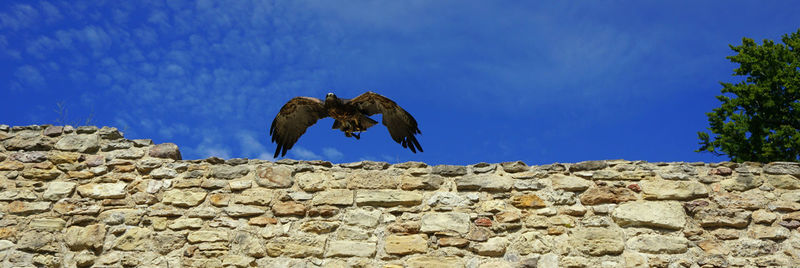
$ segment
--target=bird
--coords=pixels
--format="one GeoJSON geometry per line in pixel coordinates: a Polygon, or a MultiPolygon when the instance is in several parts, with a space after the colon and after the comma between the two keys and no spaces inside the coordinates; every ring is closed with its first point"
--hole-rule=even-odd
{"type": "Polygon", "coordinates": [[[383,118],[382,122],[387,128],[392,139],[414,153],[423,151],[415,135],[421,133],[413,116],[390,99],[374,92],[369,91],[351,99],[338,98],[334,93],[327,93],[324,101],[316,98],[300,96],[290,99],[280,110],[272,122],[269,131],[272,142],[278,144],[273,157],[284,156],[290,150],[307,128],[313,125],[320,119],[330,117],[334,119],[332,129],[340,129],[346,137],[352,137],[358,140],[362,132],[379,123],[368,116],[381,113],[383,118]]]}

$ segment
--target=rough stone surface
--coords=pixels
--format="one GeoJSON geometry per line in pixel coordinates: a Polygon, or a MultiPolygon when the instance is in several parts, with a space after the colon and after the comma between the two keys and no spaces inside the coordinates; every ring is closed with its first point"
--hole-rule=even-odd
{"type": "MultiPolygon", "coordinates": [[[[224,208],[223,211],[228,215],[232,217],[241,217],[254,216],[261,215],[265,213],[265,209],[259,207],[243,205],[232,205],[224,208]]],[[[292,215],[291,213],[286,215],[292,215]]]]}
{"type": "Polygon", "coordinates": [[[381,213],[376,210],[370,210],[357,209],[353,210],[350,210],[344,215],[343,220],[346,224],[359,226],[367,228],[373,228],[378,224],[381,213]]]}
{"type": "Polygon", "coordinates": [[[623,202],[636,200],[637,198],[632,190],[625,188],[605,186],[598,187],[594,187],[590,188],[583,193],[580,198],[582,204],[587,205],[596,205],[606,203],[619,203],[623,202]]]}
{"type": "Polygon", "coordinates": [[[724,227],[743,228],[749,224],[751,212],[741,209],[728,209],[708,208],[704,208],[697,211],[694,216],[702,227],[724,227]]]}
{"type": "Polygon", "coordinates": [[[233,199],[234,203],[250,205],[259,205],[264,206],[269,205],[273,198],[273,191],[269,189],[261,188],[251,188],[245,190],[240,193],[235,195],[233,199]]]}
{"type": "Polygon", "coordinates": [[[104,183],[96,184],[92,183],[78,186],[77,190],[80,195],[85,197],[89,197],[97,199],[118,198],[124,198],[126,194],[125,189],[128,185],[125,183],[104,183]]]}
{"type": "Polygon", "coordinates": [[[356,192],[355,201],[358,206],[381,206],[385,207],[396,206],[411,206],[420,204],[422,200],[422,195],[418,193],[398,190],[360,190],[356,192]]]}
{"type": "Polygon", "coordinates": [[[689,242],[686,238],[682,237],[658,235],[642,235],[630,239],[627,243],[627,247],[643,253],[659,254],[663,253],[672,254],[679,254],[687,251],[689,242]]]}
{"type": "Polygon", "coordinates": [[[390,254],[399,255],[405,255],[417,253],[426,253],[428,245],[427,242],[427,236],[423,234],[417,234],[415,235],[391,235],[386,238],[385,243],[385,249],[386,253],[390,254]]]}
{"type": "Polygon", "coordinates": [[[444,208],[450,209],[454,207],[465,206],[470,203],[466,198],[456,193],[448,192],[437,192],[430,196],[426,203],[430,206],[438,206],[444,208]]]}
{"type": "Polygon", "coordinates": [[[15,152],[13,153],[8,157],[10,160],[17,161],[24,163],[39,163],[44,161],[47,160],[47,156],[45,153],[38,151],[34,151],[32,152],[15,152]]]}
{"type": "Polygon", "coordinates": [[[796,177],[800,177],[800,164],[793,162],[776,162],[768,164],[764,168],[764,172],[768,174],[788,175],[792,175],[796,177]]]}
{"type": "Polygon", "coordinates": [[[370,257],[374,255],[376,251],[376,244],[368,242],[348,241],[332,241],[328,247],[328,249],[325,254],[325,257],[370,257]]]}
{"type": "Polygon", "coordinates": [[[306,208],[303,204],[292,201],[286,202],[277,202],[272,205],[272,210],[275,215],[280,216],[301,216],[305,215],[306,208]]]}
{"type": "Polygon", "coordinates": [[[75,190],[76,184],[75,182],[50,182],[44,193],[42,197],[45,199],[55,201],[69,196],[75,190]]]}
{"type": "Polygon", "coordinates": [[[546,206],[545,201],[538,196],[534,194],[529,194],[527,195],[513,196],[511,200],[511,204],[519,208],[541,208],[546,206]]]}
{"type": "Polygon", "coordinates": [[[173,143],[163,143],[151,147],[148,154],[149,156],[157,158],[163,158],[177,160],[182,160],[181,154],[177,145],[173,143]]]}
{"type": "Polygon", "coordinates": [[[791,190],[800,189],[800,179],[792,175],[767,175],[766,180],[770,185],[776,188],[783,189],[791,190]]]}
{"type": "Polygon", "coordinates": [[[246,166],[237,166],[219,165],[221,166],[216,166],[212,169],[211,173],[213,177],[223,179],[235,179],[243,176],[249,173],[250,169],[246,166]]]}
{"type": "Polygon", "coordinates": [[[448,165],[431,166],[418,162],[394,164],[370,161],[336,164],[326,161],[227,159],[180,160],[176,145],[154,145],[150,139],[128,140],[112,127],[0,126],[0,267],[455,267],[794,267],[797,263],[800,220],[800,163],[701,163],[606,160],[532,166],[519,161],[462,166],[448,165]]]}
{"type": "Polygon", "coordinates": [[[640,185],[642,189],[643,197],[646,199],[669,200],[684,200],[700,198],[709,195],[705,185],[701,183],[693,181],[682,181],[660,180],[654,180],[652,181],[643,181],[640,185]]]}
{"type": "Polygon", "coordinates": [[[671,229],[676,230],[683,228],[686,223],[686,216],[682,207],[678,202],[672,201],[661,201],[657,202],[649,201],[640,201],[621,204],[613,211],[612,218],[621,226],[634,226],[671,229]]]}
{"type": "Polygon", "coordinates": [[[199,204],[206,198],[207,192],[203,191],[183,190],[171,190],[165,192],[162,202],[166,204],[169,204],[180,207],[191,207],[195,206],[199,204]]]}
{"type": "Polygon", "coordinates": [[[93,153],[98,151],[100,147],[100,141],[98,135],[87,135],[79,134],[77,135],[67,135],[62,137],[55,145],[55,149],[66,151],[85,153],[93,153]]]}
{"type": "Polygon", "coordinates": [[[28,226],[32,229],[37,230],[47,231],[54,232],[62,230],[66,224],[65,220],[58,218],[39,218],[31,220],[28,226]]]}
{"type": "Polygon", "coordinates": [[[94,224],[84,227],[76,226],[72,226],[67,229],[64,236],[66,244],[71,250],[94,249],[98,249],[103,246],[106,233],[106,225],[102,224],[94,224]]]}
{"type": "Polygon", "coordinates": [[[314,205],[349,205],[353,204],[354,197],[354,193],[352,190],[340,189],[332,189],[325,191],[316,193],[311,200],[314,205]]]}
{"type": "Polygon", "coordinates": [[[568,191],[583,191],[589,188],[592,184],[590,181],[573,176],[565,176],[556,174],[551,178],[553,187],[554,189],[568,191]]]}
{"type": "Polygon", "coordinates": [[[469,215],[462,213],[448,212],[450,213],[430,213],[423,215],[421,225],[421,232],[430,232],[451,231],[459,233],[467,233],[469,230],[469,215]]]}
{"type": "Polygon", "coordinates": [[[125,231],[125,233],[115,240],[114,244],[114,248],[119,250],[126,251],[144,251],[147,249],[154,247],[153,240],[149,237],[154,233],[150,229],[137,227],[133,227],[125,231]]]}
{"type": "Polygon", "coordinates": [[[354,189],[392,189],[397,188],[401,181],[397,177],[382,171],[374,170],[365,171],[355,172],[346,177],[347,183],[347,188],[354,189]]]}
{"type": "Polygon", "coordinates": [[[625,244],[623,240],[624,235],[621,229],[614,229],[595,227],[588,227],[582,229],[576,230],[570,241],[570,245],[580,251],[590,256],[615,255],[622,253],[625,247],[625,244]]]}
{"type": "Polygon", "coordinates": [[[453,268],[460,268],[465,267],[464,262],[461,258],[455,257],[446,257],[424,256],[414,256],[416,257],[409,258],[406,263],[408,268],[425,268],[430,267],[453,268]]]}
{"type": "Polygon", "coordinates": [[[728,191],[744,191],[758,187],[763,183],[763,178],[760,176],[755,176],[751,174],[745,173],[744,174],[740,174],[734,178],[731,178],[723,180],[720,183],[723,188],[728,191]]]}
{"type": "Polygon", "coordinates": [[[596,170],[604,168],[608,166],[607,162],[605,161],[599,160],[601,161],[586,161],[577,163],[570,166],[570,171],[572,172],[581,171],[592,170],[596,170]]]}
{"type": "Polygon", "coordinates": [[[508,246],[509,242],[506,238],[500,237],[493,237],[484,242],[476,244],[473,248],[477,255],[485,256],[498,257],[503,255],[506,251],[506,247],[508,246]]]}
{"type": "Polygon", "coordinates": [[[33,202],[13,201],[5,206],[5,208],[3,211],[11,214],[26,215],[41,213],[48,211],[50,209],[51,203],[49,202],[33,202]]]}
{"type": "Polygon", "coordinates": [[[229,232],[222,230],[200,230],[198,231],[190,232],[187,237],[188,242],[192,243],[213,242],[225,242],[229,241],[229,232]]]}
{"type": "Polygon", "coordinates": [[[462,166],[446,165],[438,165],[433,167],[430,173],[448,177],[457,176],[461,176],[466,175],[467,171],[466,167],[462,166]]]}
{"type": "Polygon", "coordinates": [[[480,175],[470,175],[456,178],[455,180],[458,190],[462,190],[467,191],[467,190],[488,191],[506,191],[510,189],[513,183],[513,179],[504,176],[500,176],[487,174],[480,175]]]}
{"type": "Polygon", "coordinates": [[[19,150],[34,151],[45,150],[49,150],[53,148],[53,143],[49,141],[36,132],[29,131],[25,131],[20,133],[15,133],[14,135],[9,137],[7,134],[0,132],[0,140],[3,140],[3,144],[6,150],[12,151],[19,150]]]}
{"type": "Polygon", "coordinates": [[[325,245],[325,239],[320,237],[310,236],[295,236],[291,237],[279,237],[272,239],[267,243],[266,248],[268,255],[273,257],[282,256],[294,258],[316,257],[319,258],[323,256],[325,245]]]}
{"type": "Polygon", "coordinates": [[[292,175],[292,169],[282,166],[272,166],[260,165],[256,167],[256,183],[260,186],[270,188],[285,188],[289,187],[293,184],[292,175]]]}
{"type": "Polygon", "coordinates": [[[524,162],[520,161],[515,161],[513,162],[507,162],[501,163],[501,165],[504,171],[510,173],[515,173],[524,171],[528,171],[528,167],[524,162]]]}

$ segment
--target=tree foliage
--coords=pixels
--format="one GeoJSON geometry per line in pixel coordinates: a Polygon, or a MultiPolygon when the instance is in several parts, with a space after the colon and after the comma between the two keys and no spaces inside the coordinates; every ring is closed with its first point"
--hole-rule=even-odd
{"type": "Polygon", "coordinates": [[[774,161],[798,161],[800,154],[800,49],[800,29],[795,33],[787,34],[782,37],[783,44],[777,44],[770,40],[766,40],[760,45],[748,38],[743,38],[742,45],[729,47],[738,54],[726,57],[732,62],[738,63],[739,67],[734,70],[734,75],[744,77],[743,81],[736,83],[721,82],[723,94],[716,98],[722,102],[720,107],[707,114],[713,138],[706,132],[698,132],[701,147],[697,151],[706,151],[719,155],[728,155],[732,161],[740,162],[747,161],[769,162],[774,161]]]}

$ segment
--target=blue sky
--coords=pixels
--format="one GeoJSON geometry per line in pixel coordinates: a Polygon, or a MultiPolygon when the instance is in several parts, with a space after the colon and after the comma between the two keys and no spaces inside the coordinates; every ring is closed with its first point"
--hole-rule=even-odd
{"type": "Polygon", "coordinates": [[[413,154],[392,141],[385,126],[373,127],[357,141],[331,129],[332,119],[321,120],[306,132],[286,157],[298,159],[322,159],[338,163],[365,160],[396,162],[421,161],[431,164],[465,164],[522,160],[529,164],[608,159],[720,162],[728,159],[697,152],[697,133],[708,126],[705,113],[718,106],[719,81],[735,81],[728,44],[741,44],[742,37],[777,40],[800,27],[800,5],[793,1],[557,1],[336,1],[2,1],[0,12],[0,124],[17,125],[71,123],[118,127],[129,138],[152,138],[156,143],[171,142],[178,144],[185,159],[240,157],[270,159],[275,148],[266,131],[279,108],[294,95],[322,98],[328,91],[348,99],[370,90],[393,99],[415,117],[423,134],[419,138],[425,153],[413,154]],[[58,113],[59,103],[67,113],[58,113]]]}

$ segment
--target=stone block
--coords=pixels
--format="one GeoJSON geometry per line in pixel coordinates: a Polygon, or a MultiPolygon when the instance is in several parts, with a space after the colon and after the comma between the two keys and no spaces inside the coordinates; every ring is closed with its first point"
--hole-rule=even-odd
{"type": "Polygon", "coordinates": [[[415,192],[411,192],[399,190],[357,190],[356,192],[355,201],[358,206],[379,206],[383,207],[398,206],[410,206],[419,205],[422,201],[422,194],[415,192]]]}
{"type": "Polygon", "coordinates": [[[686,223],[686,215],[682,206],[677,201],[639,201],[637,202],[630,202],[621,204],[614,209],[612,213],[612,217],[616,223],[622,226],[644,227],[655,228],[662,228],[676,230],[683,228],[686,223]]]}
{"type": "Polygon", "coordinates": [[[386,237],[385,242],[385,249],[386,253],[390,254],[399,255],[405,255],[419,253],[423,253],[427,252],[427,236],[423,234],[418,234],[414,235],[390,235],[386,237]]]}
{"type": "Polygon", "coordinates": [[[463,234],[467,233],[469,230],[470,223],[468,214],[455,212],[439,213],[426,213],[422,216],[421,227],[420,231],[425,233],[438,232],[455,232],[463,234]]]}

